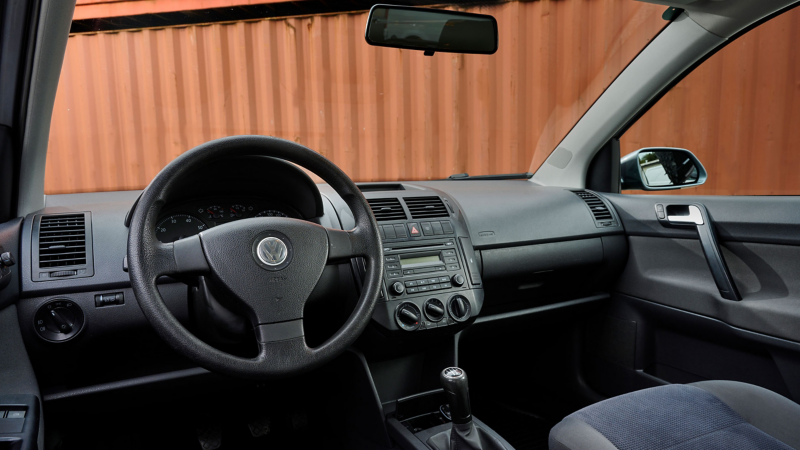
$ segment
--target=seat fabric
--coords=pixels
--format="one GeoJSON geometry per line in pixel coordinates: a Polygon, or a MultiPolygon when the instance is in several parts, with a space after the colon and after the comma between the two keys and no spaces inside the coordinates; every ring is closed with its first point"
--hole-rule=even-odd
{"type": "Polygon", "coordinates": [[[657,450],[714,449],[743,450],[755,449],[772,450],[800,450],[788,444],[800,442],[800,406],[770,391],[746,384],[733,382],[705,382],[695,385],[670,385],[647,389],[612,398],[575,412],[552,429],[549,444],[551,450],[657,450]],[[711,392],[720,392],[727,403],[711,392]],[[781,415],[771,421],[770,414],[781,415]]]}

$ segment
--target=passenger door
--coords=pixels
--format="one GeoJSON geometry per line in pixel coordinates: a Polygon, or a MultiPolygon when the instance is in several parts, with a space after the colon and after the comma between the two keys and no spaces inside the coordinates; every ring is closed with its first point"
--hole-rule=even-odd
{"type": "Polygon", "coordinates": [[[644,146],[674,147],[691,149],[708,170],[708,182],[696,188],[645,195],[640,191],[606,195],[618,211],[629,239],[628,263],[616,286],[608,311],[587,327],[583,373],[590,386],[604,395],[614,395],[666,382],[685,383],[709,379],[735,380],[759,385],[800,402],[800,190],[800,53],[796,44],[800,25],[800,8],[792,9],[754,28],[699,65],[619,137],[622,156],[644,146]],[[741,300],[732,299],[719,288],[695,227],[675,227],[659,217],[658,206],[694,204],[705,206],[710,224],[718,236],[721,254],[741,300]]]}

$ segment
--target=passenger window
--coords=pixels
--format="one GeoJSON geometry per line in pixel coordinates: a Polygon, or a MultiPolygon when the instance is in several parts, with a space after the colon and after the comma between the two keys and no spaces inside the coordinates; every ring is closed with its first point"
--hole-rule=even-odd
{"type": "MultiPolygon", "coordinates": [[[[622,157],[644,147],[675,147],[691,150],[707,170],[707,182],[699,187],[652,192],[656,194],[712,195],[800,195],[800,45],[800,8],[795,8],[770,20],[746,33],[701,64],[690,74],[676,85],[647,112],[621,137],[620,148],[622,157]]],[[[643,191],[623,191],[632,194],[647,193],[643,191]]]]}

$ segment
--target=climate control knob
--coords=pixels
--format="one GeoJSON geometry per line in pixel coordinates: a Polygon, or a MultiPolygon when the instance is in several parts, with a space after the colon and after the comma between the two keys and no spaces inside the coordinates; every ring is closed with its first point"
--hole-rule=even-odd
{"type": "Polygon", "coordinates": [[[405,287],[404,284],[398,281],[399,282],[395,282],[390,286],[390,290],[392,294],[396,295],[400,295],[405,291],[405,287]]]}
{"type": "Polygon", "coordinates": [[[471,305],[468,299],[462,295],[455,295],[448,300],[448,312],[453,319],[458,322],[463,322],[470,318],[471,314],[471,305]]]}
{"type": "Polygon", "coordinates": [[[458,286],[458,287],[462,286],[465,282],[465,279],[463,275],[459,274],[456,274],[451,277],[451,281],[454,286],[458,286]]]}
{"type": "Polygon", "coordinates": [[[422,314],[419,309],[415,304],[409,302],[405,302],[398,306],[395,312],[395,318],[396,322],[401,329],[408,331],[413,331],[419,328],[422,318],[422,314]]]}
{"type": "Polygon", "coordinates": [[[434,322],[438,322],[442,320],[445,316],[446,312],[443,303],[439,299],[435,298],[431,298],[426,301],[423,307],[424,314],[430,321],[434,322]]]}

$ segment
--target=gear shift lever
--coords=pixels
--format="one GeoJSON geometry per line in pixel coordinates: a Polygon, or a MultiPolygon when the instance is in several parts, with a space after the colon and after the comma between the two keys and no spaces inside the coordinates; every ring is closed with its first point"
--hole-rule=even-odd
{"type": "Polygon", "coordinates": [[[484,430],[475,426],[472,418],[468,383],[468,379],[464,370],[457,367],[451,367],[443,370],[440,375],[440,381],[450,408],[450,414],[452,422],[452,429],[447,432],[442,432],[429,438],[426,444],[437,450],[501,450],[506,449],[504,445],[484,430]]]}
{"type": "Polygon", "coordinates": [[[466,424],[471,423],[472,419],[467,375],[462,369],[455,367],[451,367],[443,370],[440,375],[440,382],[444,390],[450,409],[451,419],[454,424],[466,424]]]}

